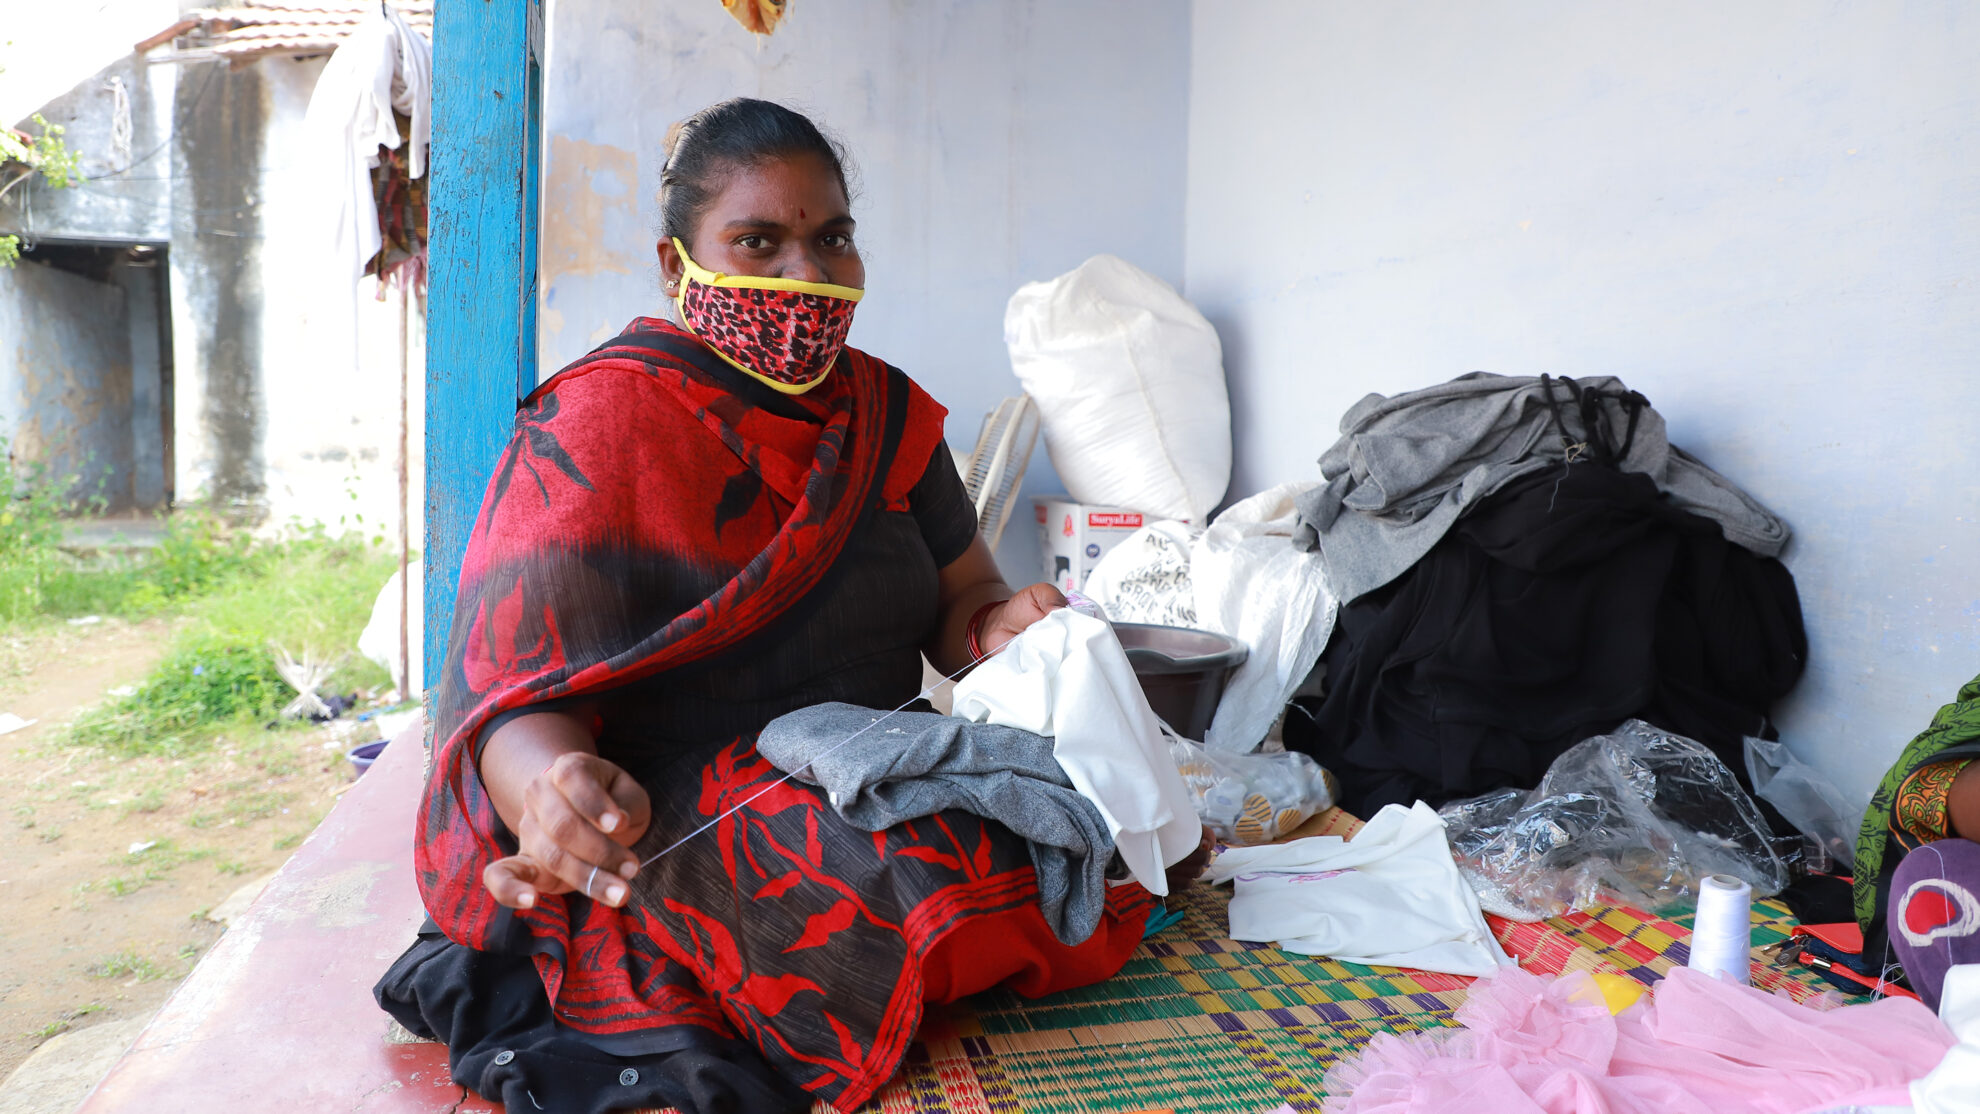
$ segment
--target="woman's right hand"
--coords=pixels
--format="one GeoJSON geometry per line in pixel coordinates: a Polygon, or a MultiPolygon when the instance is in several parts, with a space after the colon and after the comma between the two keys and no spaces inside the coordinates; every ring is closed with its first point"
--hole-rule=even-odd
{"type": "Polygon", "coordinates": [[[628,848],[644,834],[651,820],[648,793],[626,771],[592,753],[578,751],[561,754],[526,785],[522,794],[522,816],[511,826],[519,842],[519,853],[490,864],[484,871],[483,882],[497,902],[512,908],[532,908],[540,894],[581,892],[612,907],[622,906],[629,892],[626,882],[636,874],[639,864],[628,848]]]}

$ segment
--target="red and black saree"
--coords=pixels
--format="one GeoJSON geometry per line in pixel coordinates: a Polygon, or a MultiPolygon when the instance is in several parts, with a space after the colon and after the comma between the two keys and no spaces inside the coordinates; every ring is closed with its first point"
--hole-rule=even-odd
{"type": "MultiPolygon", "coordinates": [[[[964,501],[944,528],[928,525],[942,477],[961,496],[940,441],[944,410],[899,371],[849,348],[825,384],[798,398],[751,391],[690,336],[664,322],[641,318],[625,334],[558,374],[524,402],[471,536],[435,711],[435,747],[417,829],[417,877],[430,917],[454,944],[488,956],[529,956],[560,1036],[599,1052],[634,1057],[690,1046],[703,1035],[746,1041],[781,1079],[847,1110],[865,1101],[898,1067],[925,1003],[1005,984],[1034,995],[1109,977],[1137,944],[1151,901],[1138,887],[1120,887],[1092,940],[1066,948],[1045,930],[1026,845],[994,821],[948,812],[873,834],[850,829],[812,787],[791,781],[724,815],[780,775],[753,751],[754,733],[778,714],[829,699],[893,708],[918,689],[917,646],[934,626],[936,570],[974,530],[964,501]],[[652,796],[653,823],[635,852],[644,858],[720,817],[713,827],[644,868],[622,910],[575,895],[547,896],[526,912],[500,908],[480,884],[483,867],[514,849],[476,773],[476,746],[491,724],[517,712],[580,699],[600,708],[599,752],[634,774],[652,796]]],[[[453,1040],[457,1078],[488,1095],[540,1057],[485,1060],[489,1036],[465,1076],[453,1040]]]]}

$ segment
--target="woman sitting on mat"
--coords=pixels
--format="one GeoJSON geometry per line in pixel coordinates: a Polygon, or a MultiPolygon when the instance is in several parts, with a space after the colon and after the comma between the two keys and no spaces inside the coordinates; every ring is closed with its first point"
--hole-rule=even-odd
{"type": "Polygon", "coordinates": [[[1874,951],[1887,935],[1893,959],[1902,965],[1910,986],[1936,1011],[1947,971],[1952,965],[1980,963],[1980,676],[1961,688],[1954,703],[1942,707],[1928,728],[1907,746],[1872,797],[1858,841],[1854,896],[1857,916],[1865,931],[1866,951],[1874,951]]]}
{"type": "Polygon", "coordinates": [[[773,717],[831,700],[887,709],[916,698],[923,652],[943,672],[957,672],[1065,602],[1045,583],[1014,592],[1001,579],[941,435],[945,410],[901,372],[842,343],[865,284],[840,150],[805,117],[772,103],[739,98],[705,109],[671,131],[662,175],[660,265],[681,324],[644,318],[543,385],[523,403],[469,542],[435,714],[435,746],[417,834],[418,883],[433,923],[379,985],[379,1000],[412,1030],[446,1041],[456,1079],[515,1111],[677,1106],[690,1111],[806,1109],[815,1097],[852,1110],[895,1072],[928,1003],[1004,985],[1034,996],[1110,978],[1139,943],[1154,900],[1135,884],[1110,888],[1097,931],[1080,943],[1062,943],[1046,925],[1027,844],[995,821],[951,811],[870,834],[846,825],[813,786],[780,778],[751,742],[773,717]]]}

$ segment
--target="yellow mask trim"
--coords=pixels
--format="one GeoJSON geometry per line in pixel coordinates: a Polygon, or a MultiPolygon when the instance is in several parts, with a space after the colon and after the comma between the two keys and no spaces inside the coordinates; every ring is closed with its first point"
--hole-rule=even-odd
{"type": "MultiPolygon", "coordinates": [[[[757,276],[731,275],[708,271],[693,260],[678,237],[671,239],[685,268],[680,290],[674,296],[677,321],[691,334],[697,335],[683,304],[688,282],[698,282],[707,286],[776,290],[820,295],[858,302],[863,298],[863,289],[825,283],[757,276]]],[[[742,364],[714,345],[705,343],[709,351],[732,367],[778,393],[795,396],[806,393],[823,383],[829,376],[831,367],[808,383],[792,384],[770,378],[742,364]]]]}

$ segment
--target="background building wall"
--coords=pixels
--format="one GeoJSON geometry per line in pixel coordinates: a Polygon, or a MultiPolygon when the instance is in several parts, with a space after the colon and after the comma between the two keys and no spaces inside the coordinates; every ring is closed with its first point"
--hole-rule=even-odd
{"type": "MultiPolygon", "coordinates": [[[[165,242],[171,234],[172,180],[170,144],[178,67],[148,64],[128,53],[36,109],[50,123],[64,128],[63,142],[79,157],[80,184],[68,189],[44,188],[38,178],[13,189],[0,204],[0,230],[22,233],[25,241],[54,240],[165,242]],[[120,133],[119,118],[130,128],[127,139],[120,133]]],[[[40,131],[29,121],[22,121],[25,131],[40,131]]]]}
{"type": "MultiPolygon", "coordinates": [[[[343,282],[341,268],[327,261],[331,243],[323,213],[322,192],[310,179],[322,177],[324,161],[301,124],[326,59],[291,60],[277,57],[256,62],[267,99],[269,120],[256,181],[263,315],[259,345],[263,423],[260,441],[262,496],[270,522],[319,521],[331,529],[394,535],[399,511],[397,473],[401,383],[400,320],[404,295],[395,289],[379,299],[377,279],[365,275],[353,289],[343,282]],[[297,265],[298,260],[326,260],[322,265],[297,265]]],[[[414,548],[423,532],[424,312],[417,299],[406,314],[411,476],[408,511],[414,548]]]]}
{"type": "MultiPolygon", "coordinates": [[[[661,144],[669,124],[711,103],[740,94],[775,99],[812,115],[847,142],[862,177],[854,207],[869,281],[849,342],[906,370],[951,410],[947,432],[953,446],[972,447],[984,412],[1018,390],[1002,339],[1003,307],[1020,283],[1054,277],[1099,252],[1112,252],[1174,284],[1181,282],[1189,12],[1182,0],[1124,6],[1097,0],[907,5],[876,0],[795,6],[775,35],[759,42],[714,3],[654,5],[637,0],[588,0],[554,5],[546,80],[540,335],[541,371],[546,376],[661,304],[654,253],[661,144]]],[[[1000,554],[1011,576],[1037,580],[1037,548],[1027,500],[1014,517],[1000,554]]],[[[1024,488],[1029,492],[1058,489],[1040,443],[1024,488]]]]}
{"type": "Polygon", "coordinates": [[[31,476],[36,465],[77,499],[100,499],[115,509],[127,509],[131,500],[133,383],[125,288],[113,282],[99,281],[27,259],[0,276],[0,433],[8,437],[8,451],[23,475],[31,476]]]}
{"type": "Polygon", "coordinates": [[[233,69],[222,61],[186,65],[177,84],[171,151],[173,198],[170,250],[174,337],[176,486],[180,499],[203,498],[241,514],[258,515],[266,500],[262,444],[266,428],[261,355],[264,301],[263,238],[258,172],[271,123],[261,65],[233,69]]]}
{"type": "MultiPolygon", "coordinates": [[[[146,419],[132,425],[134,460],[172,463],[170,490],[179,500],[212,499],[279,527],[295,520],[389,535],[397,526],[401,294],[378,300],[374,279],[339,292],[334,267],[319,264],[329,240],[312,177],[323,173],[301,124],[325,60],[270,57],[236,69],[224,61],[177,65],[125,56],[40,109],[81,157],[84,180],[73,190],[22,186],[0,208],[0,228],[19,228],[41,243],[168,244],[169,270],[120,269],[119,275],[146,287],[169,275],[168,330],[159,332],[151,293],[132,301],[133,357],[125,358],[135,406],[146,415],[160,415],[164,385],[171,382],[172,444],[146,419]],[[127,151],[117,140],[115,82],[122,84],[133,130],[127,151]]],[[[411,536],[422,534],[423,307],[407,313],[411,536]]],[[[163,505],[167,477],[140,469],[124,483],[140,509],[163,505]]],[[[122,317],[101,327],[125,329],[122,317]]]]}
{"type": "Polygon", "coordinates": [[[1237,444],[1233,496],[1318,472],[1314,459],[1337,438],[1339,416],[1366,392],[1403,392],[1477,369],[1513,374],[1618,374],[1665,414],[1672,438],[1785,516],[1797,533],[1789,553],[1811,634],[1810,668],[1780,719],[1785,739],[1860,797],[1898,750],[1980,665],[1980,373],[1980,82],[1980,9],[1956,2],[1829,7],[1685,2],[1636,8],[1550,3],[1364,5],[1263,0],[1251,4],[1193,6],[1186,292],[1218,326],[1225,344],[1237,444]]]}
{"type": "Polygon", "coordinates": [[[38,178],[19,184],[0,204],[0,230],[21,234],[26,273],[0,272],[0,296],[13,320],[0,339],[13,353],[4,375],[21,390],[0,403],[0,431],[12,437],[17,465],[40,463],[54,476],[81,475],[71,492],[108,511],[158,510],[168,497],[163,391],[171,373],[161,322],[161,248],[171,237],[172,182],[170,144],[176,69],[149,65],[125,55],[34,110],[65,130],[64,141],[79,157],[79,182],[71,188],[50,189],[38,178]],[[106,264],[87,277],[47,265],[51,257],[82,255],[106,264]]]}

